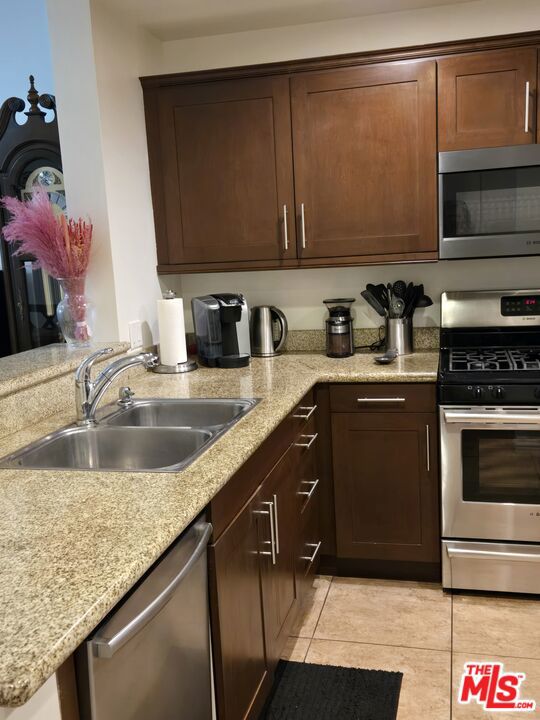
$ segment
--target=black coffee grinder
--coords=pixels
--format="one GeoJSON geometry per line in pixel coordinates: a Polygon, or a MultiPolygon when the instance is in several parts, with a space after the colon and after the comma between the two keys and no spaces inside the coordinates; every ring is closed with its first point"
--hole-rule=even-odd
{"type": "Polygon", "coordinates": [[[342,358],[354,355],[353,320],[350,309],[352,304],[355,302],[355,298],[338,298],[334,299],[327,299],[323,301],[329,312],[329,316],[326,320],[326,353],[328,357],[337,358],[342,358]]]}

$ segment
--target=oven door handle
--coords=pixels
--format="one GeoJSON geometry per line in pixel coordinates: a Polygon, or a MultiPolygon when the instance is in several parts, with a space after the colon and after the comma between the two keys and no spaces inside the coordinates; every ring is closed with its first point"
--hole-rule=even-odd
{"type": "Polygon", "coordinates": [[[461,548],[455,548],[447,547],[447,553],[450,558],[454,557],[458,557],[483,560],[486,559],[500,559],[511,560],[521,562],[540,562],[540,554],[536,554],[520,552],[507,552],[487,550],[476,550],[461,548]]]}
{"type": "Polygon", "coordinates": [[[469,412],[449,410],[444,410],[444,419],[446,423],[472,424],[479,425],[498,425],[502,424],[513,425],[540,425],[540,413],[535,414],[529,413],[510,412],[492,413],[469,412]]]}

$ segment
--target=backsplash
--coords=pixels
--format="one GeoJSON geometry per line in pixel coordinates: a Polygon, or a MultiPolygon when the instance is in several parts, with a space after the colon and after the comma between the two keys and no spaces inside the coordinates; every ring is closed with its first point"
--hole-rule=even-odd
{"type": "Polygon", "coordinates": [[[286,316],[291,330],[324,329],[324,320],[327,314],[322,302],[324,298],[341,297],[356,297],[353,307],[356,328],[378,327],[381,319],[359,295],[368,282],[385,283],[399,279],[424,284],[426,293],[433,299],[434,306],[416,311],[414,318],[415,327],[440,327],[440,297],[442,292],[452,290],[505,289],[522,289],[537,288],[540,284],[540,256],[536,257],[471,260],[361,267],[241,272],[160,276],[161,288],[171,288],[184,298],[187,331],[192,330],[190,302],[192,297],[215,292],[240,292],[244,294],[250,306],[272,304],[282,309],[286,316]]]}
{"type": "MultiPolygon", "coordinates": [[[[317,353],[325,353],[326,343],[326,335],[324,330],[290,330],[286,342],[285,352],[294,353],[308,352],[317,353]]],[[[420,327],[414,329],[414,351],[438,350],[440,345],[440,331],[438,327],[420,327]]],[[[354,333],[354,341],[355,347],[368,346],[377,341],[384,333],[376,328],[355,328],[354,333]]],[[[362,352],[369,352],[369,348],[362,348],[362,352]]]]}

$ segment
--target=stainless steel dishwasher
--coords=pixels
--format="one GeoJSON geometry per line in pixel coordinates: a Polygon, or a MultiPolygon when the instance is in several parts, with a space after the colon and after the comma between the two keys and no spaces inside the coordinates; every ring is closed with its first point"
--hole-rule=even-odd
{"type": "Polygon", "coordinates": [[[207,546],[213,527],[200,517],[180,538],[129,595],[79,648],[76,657],[80,713],[83,720],[212,720],[212,695],[207,576],[207,546]]]}

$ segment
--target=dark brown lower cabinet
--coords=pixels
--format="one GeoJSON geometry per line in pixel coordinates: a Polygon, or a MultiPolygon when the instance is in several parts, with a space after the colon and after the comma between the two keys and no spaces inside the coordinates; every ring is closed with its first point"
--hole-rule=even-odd
{"type": "Polygon", "coordinates": [[[277,663],[289,634],[295,615],[297,599],[295,567],[297,515],[297,481],[293,459],[294,452],[288,451],[264,482],[258,517],[262,529],[261,533],[262,563],[262,589],[267,655],[271,668],[277,663]]]}
{"type": "Polygon", "coordinates": [[[245,506],[233,522],[209,550],[210,582],[213,628],[214,673],[217,692],[219,720],[238,720],[256,715],[271,683],[268,667],[264,634],[264,622],[261,581],[260,542],[260,528],[257,514],[261,501],[260,489],[245,506]]]}
{"type": "MultiPolygon", "coordinates": [[[[260,459],[260,466],[265,467],[274,450],[279,454],[271,471],[261,471],[262,477],[256,475],[257,462],[253,463],[255,491],[209,548],[210,565],[211,611],[217,709],[219,720],[253,720],[257,718],[270,689],[274,671],[295,620],[302,593],[317,566],[318,554],[313,551],[320,543],[318,532],[318,488],[315,459],[315,431],[310,411],[314,406],[311,392],[290,415],[296,423],[278,427],[264,448],[254,455],[252,460],[260,459]],[[289,433],[289,441],[285,452],[281,452],[284,431],[289,433]],[[313,518],[307,523],[308,507],[313,518]]],[[[229,493],[225,501],[218,498],[210,505],[211,521],[220,528],[219,514],[231,513],[229,493]]],[[[240,471],[235,477],[243,488],[246,481],[245,474],[240,471]]]]}
{"type": "Polygon", "coordinates": [[[440,551],[437,435],[434,385],[377,385],[335,386],[331,389],[333,474],[335,506],[337,568],[342,574],[377,575],[383,577],[409,577],[417,579],[437,579],[439,575],[440,551]]]}

